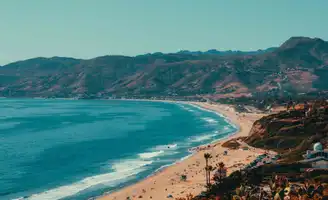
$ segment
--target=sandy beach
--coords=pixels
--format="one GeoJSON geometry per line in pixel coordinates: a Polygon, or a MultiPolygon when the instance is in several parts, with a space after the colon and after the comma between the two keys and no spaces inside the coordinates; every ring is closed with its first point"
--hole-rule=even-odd
{"type": "Polygon", "coordinates": [[[229,119],[235,125],[239,126],[239,131],[233,135],[229,137],[212,144],[210,148],[198,151],[188,158],[169,167],[165,168],[159,172],[135,184],[112,193],[110,193],[98,198],[100,200],[126,200],[128,196],[131,199],[149,199],[162,200],[167,199],[167,195],[172,195],[174,199],[180,197],[184,197],[188,194],[196,195],[205,189],[205,164],[204,153],[209,153],[213,156],[209,163],[209,164],[213,166],[220,162],[224,162],[224,163],[228,169],[228,174],[242,167],[250,162],[264,150],[252,148],[248,150],[228,150],[228,155],[223,155],[223,152],[228,149],[222,147],[221,144],[230,139],[248,135],[254,121],[255,121],[265,115],[264,114],[248,113],[239,113],[234,110],[234,108],[226,105],[204,103],[198,102],[189,103],[209,110],[217,112],[229,119]],[[181,181],[180,179],[181,175],[187,175],[187,181],[181,181]]]}

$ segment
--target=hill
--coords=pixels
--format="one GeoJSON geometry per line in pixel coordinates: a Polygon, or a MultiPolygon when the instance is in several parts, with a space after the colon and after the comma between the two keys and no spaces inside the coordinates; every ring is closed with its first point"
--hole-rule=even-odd
{"type": "Polygon", "coordinates": [[[46,58],[35,58],[13,63],[0,67],[0,96],[11,97],[75,97],[88,98],[127,97],[143,98],[158,97],[172,97],[208,98],[214,101],[227,98],[252,98],[286,96],[292,95],[325,93],[328,89],[328,42],[317,38],[297,37],[292,37],[279,47],[255,53],[230,53],[221,55],[220,53],[201,53],[197,54],[180,52],[169,54],[158,53],[142,55],[134,57],[120,56],[104,56],[86,60],[60,57],[46,58]]]}
{"type": "Polygon", "coordinates": [[[245,139],[245,142],[252,146],[260,148],[273,150],[282,154],[282,162],[293,162],[302,159],[302,155],[306,153],[307,150],[313,149],[313,143],[320,142],[325,145],[328,145],[328,105],[326,101],[317,101],[312,103],[312,111],[306,115],[301,104],[296,106],[295,110],[284,111],[264,117],[254,122],[253,126],[250,132],[250,136],[245,139]]]}

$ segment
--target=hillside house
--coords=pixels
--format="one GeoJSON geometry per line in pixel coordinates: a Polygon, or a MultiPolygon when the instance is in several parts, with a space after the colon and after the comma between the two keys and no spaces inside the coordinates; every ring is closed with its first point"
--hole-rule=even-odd
{"type": "Polygon", "coordinates": [[[304,156],[303,154],[304,160],[301,161],[301,163],[308,163],[312,165],[312,168],[321,169],[328,169],[328,149],[324,149],[322,144],[320,143],[315,143],[312,151],[310,149],[304,156]]]}

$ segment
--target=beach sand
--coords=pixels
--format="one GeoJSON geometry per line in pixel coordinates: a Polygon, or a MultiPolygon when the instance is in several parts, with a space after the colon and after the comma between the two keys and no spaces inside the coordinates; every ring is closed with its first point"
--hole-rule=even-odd
{"type": "Polygon", "coordinates": [[[213,156],[208,163],[213,166],[220,162],[224,162],[224,163],[228,169],[228,174],[241,168],[253,160],[264,151],[260,149],[251,148],[248,150],[228,150],[228,155],[223,155],[223,152],[228,149],[222,147],[221,144],[230,139],[248,135],[254,121],[264,116],[264,114],[246,113],[238,113],[230,106],[218,104],[212,104],[197,102],[191,103],[191,104],[210,110],[217,112],[223,115],[233,123],[239,127],[239,132],[227,138],[212,144],[210,148],[199,151],[188,158],[164,169],[149,177],[133,185],[129,186],[117,191],[98,198],[100,200],[126,200],[128,196],[131,199],[150,199],[161,200],[168,199],[167,196],[172,195],[174,199],[180,197],[186,197],[187,194],[198,195],[200,192],[205,190],[205,164],[204,153],[209,153],[213,156]],[[187,181],[180,181],[181,175],[187,175],[187,181]]]}

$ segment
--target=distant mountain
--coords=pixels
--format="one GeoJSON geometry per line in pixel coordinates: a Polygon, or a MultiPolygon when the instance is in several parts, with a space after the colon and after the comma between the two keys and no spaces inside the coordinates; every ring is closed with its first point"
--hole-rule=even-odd
{"type": "Polygon", "coordinates": [[[0,96],[13,97],[71,97],[94,98],[120,96],[142,98],[170,96],[208,98],[215,100],[224,98],[255,97],[263,96],[292,95],[297,96],[301,94],[324,92],[328,91],[328,43],[320,39],[303,37],[292,37],[279,47],[253,52],[238,52],[229,51],[224,53],[214,50],[210,50],[204,53],[185,53],[181,52],[168,54],[158,53],[142,55],[134,57],[122,56],[104,56],[86,60],[60,57],[46,58],[35,58],[13,63],[0,67],[0,96]]]}

